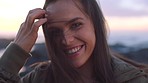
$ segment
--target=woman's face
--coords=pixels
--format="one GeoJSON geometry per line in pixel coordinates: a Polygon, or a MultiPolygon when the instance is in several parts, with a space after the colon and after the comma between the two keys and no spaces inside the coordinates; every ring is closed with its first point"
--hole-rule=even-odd
{"type": "Polygon", "coordinates": [[[62,44],[64,44],[64,49],[63,49],[67,56],[66,56],[73,65],[74,67],[78,68],[85,64],[90,57],[94,49],[96,39],[93,25],[90,20],[88,16],[81,11],[72,0],[60,0],[56,2],[48,5],[47,9],[46,7],[48,21],[47,28],[51,29],[52,28],[58,28],[63,30],[64,38],[66,39],[63,39],[62,44]]]}

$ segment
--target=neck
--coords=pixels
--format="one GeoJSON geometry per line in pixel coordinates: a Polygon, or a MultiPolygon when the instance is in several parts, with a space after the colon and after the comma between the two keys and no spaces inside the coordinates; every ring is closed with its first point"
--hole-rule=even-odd
{"type": "Polygon", "coordinates": [[[78,70],[83,81],[88,81],[86,82],[84,83],[92,83],[90,81],[94,80],[93,79],[93,68],[92,59],[89,59],[83,66],[78,69],[78,70]]]}

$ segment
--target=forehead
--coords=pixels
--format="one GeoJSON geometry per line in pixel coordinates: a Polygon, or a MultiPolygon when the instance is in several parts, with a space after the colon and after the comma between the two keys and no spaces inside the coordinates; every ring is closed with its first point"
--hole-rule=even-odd
{"type": "Polygon", "coordinates": [[[47,16],[48,20],[54,20],[63,21],[66,20],[64,21],[77,17],[83,17],[81,18],[85,17],[81,10],[83,8],[79,8],[81,7],[80,4],[78,4],[75,0],[75,2],[72,0],[58,0],[57,2],[51,3],[47,6],[46,10],[47,12],[47,16]]]}

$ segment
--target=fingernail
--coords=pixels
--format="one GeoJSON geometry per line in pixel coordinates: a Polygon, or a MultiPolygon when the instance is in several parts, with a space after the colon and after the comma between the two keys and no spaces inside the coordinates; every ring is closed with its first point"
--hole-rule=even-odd
{"type": "Polygon", "coordinates": [[[49,17],[47,16],[49,15],[45,14],[45,18],[49,17]]]}

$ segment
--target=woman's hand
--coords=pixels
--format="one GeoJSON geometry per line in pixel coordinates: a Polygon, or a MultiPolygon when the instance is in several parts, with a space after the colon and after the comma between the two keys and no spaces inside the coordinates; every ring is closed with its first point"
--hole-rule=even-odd
{"type": "Polygon", "coordinates": [[[38,8],[36,9],[30,10],[24,23],[22,23],[16,37],[14,41],[14,43],[18,45],[28,53],[32,50],[31,49],[35,43],[38,36],[38,31],[39,27],[47,21],[47,18],[44,18],[46,11],[42,9],[38,8]],[[36,19],[37,19],[39,20],[35,22],[36,19]]]}

